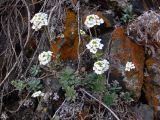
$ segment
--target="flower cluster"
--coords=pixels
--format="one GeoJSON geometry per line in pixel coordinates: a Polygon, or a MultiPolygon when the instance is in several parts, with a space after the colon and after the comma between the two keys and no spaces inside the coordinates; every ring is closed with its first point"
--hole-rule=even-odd
{"type": "Polygon", "coordinates": [[[89,49],[91,53],[96,54],[98,49],[102,49],[104,45],[100,43],[101,41],[102,40],[98,38],[94,38],[96,39],[92,39],[86,46],[88,50],[89,49]]]}
{"type": "Polygon", "coordinates": [[[38,58],[40,62],[40,65],[45,65],[49,63],[51,61],[52,57],[52,52],[50,51],[44,52],[46,51],[42,52],[43,53],[39,54],[38,58]]]}
{"type": "Polygon", "coordinates": [[[101,60],[94,63],[94,65],[93,70],[94,70],[96,74],[102,74],[109,69],[109,62],[108,61],[104,59],[105,60],[101,60]]]}
{"type": "Polygon", "coordinates": [[[135,65],[131,62],[127,62],[125,67],[125,71],[129,71],[133,69],[135,69],[135,65]]]}
{"type": "Polygon", "coordinates": [[[38,92],[33,93],[31,97],[33,97],[36,98],[34,97],[44,96],[44,93],[40,91],[36,91],[38,92]]]}
{"type": "Polygon", "coordinates": [[[84,24],[89,28],[91,28],[95,26],[95,25],[99,25],[104,23],[104,20],[100,18],[98,18],[100,17],[94,14],[92,14],[87,16],[85,21],[84,24]]]}
{"type": "Polygon", "coordinates": [[[39,31],[37,30],[41,29],[42,26],[47,26],[48,24],[48,20],[47,19],[48,17],[46,13],[38,12],[40,13],[35,14],[33,18],[32,18],[30,22],[33,23],[32,29],[35,29],[35,31],[39,31]]]}

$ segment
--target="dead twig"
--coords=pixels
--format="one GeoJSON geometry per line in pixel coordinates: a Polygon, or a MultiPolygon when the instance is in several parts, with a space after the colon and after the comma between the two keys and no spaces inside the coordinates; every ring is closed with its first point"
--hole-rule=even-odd
{"type": "Polygon", "coordinates": [[[27,39],[24,45],[24,48],[26,46],[29,40],[30,36],[30,29],[31,31],[30,25],[30,21],[31,17],[29,8],[25,0],[22,0],[22,1],[26,7],[28,16],[28,32],[27,39]]]}
{"type": "Polygon", "coordinates": [[[66,101],[66,98],[61,105],[56,111],[52,118],[50,119],[53,120],[55,120],[53,119],[57,116],[56,115],[60,110],[66,101]]]}
{"type": "Polygon", "coordinates": [[[111,112],[114,117],[118,120],[120,120],[116,114],[107,106],[101,101],[96,98],[86,91],[84,89],[80,88],[80,91],[83,92],[92,98],[103,106],[111,112]]]}

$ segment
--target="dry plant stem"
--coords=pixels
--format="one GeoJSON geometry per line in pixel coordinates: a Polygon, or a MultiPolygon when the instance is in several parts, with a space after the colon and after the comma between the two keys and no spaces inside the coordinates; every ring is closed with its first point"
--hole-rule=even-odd
{"type": "Polygon", "coordinates": [[[36,50],[35,51],[31,60],[27,68],[26,69],[25,73],[24,74],[25,77],[27,73],[32,64],[33,61],[36,55],[42,41],[42,39],[40,39],[40,41],[38,45],[36,50]]]}
{"type": "Polygon", "coordinates": [[[49,42],[50,47],[50,49],[52,44],[51,43],[51,39],[48,29],[45,27],[44,29],[49,42]]]}
{"type": "MultiPolygon", "coordinates": [[[[24,49],[25,48],[29,40],[30,36],[30,13],[29,8],[25,0],[22,0],[22,1],[25,6],[27,10],[28,18],[28,32],[26,41],[24,45],[24,49]]],[[[10,70],[6,75],[0,84],[0,88],[2,85],[7,79],[12,72],[15,68],[18,63],[19,60],[23,54],[22,50],[17,58],[17,60],[14,64],[10,70]]]]}
{"type": "MultiPolygon", "coordinates": [[[[99,99],[99,115],[100,115],[101,109],[102,98],[102,94],[100,94],[99,99]]],[[[100,116],[99,116],[99,117],[100,117],[100,116]]]]}
{"type": "Polygon", "coordinates": [[[0,115],[2,112],[3,101],[3,97],[4,95],[3,94],[4,90],[4,86],[1,92],[1,96],[0,101],[1,105],[0,103],[0,115]]]}
{"type": "Polygon", "coordinates": [[[78,27],[78,41],[79,39],[78,44],[77,52],[78,58],[78,62],[77,73],[79,71],[81,59],[80,56],[80,46],[81,42],[80,31],[80,11],[79,7],[80,9],[80,4],[78,0],[77,5],[77,13],[78,27]]]}
{"type": "Polygon", "coordinates": [[[90,39],[92,39],[92,34],[90,28],[89,27],[88,31],[89,29],[90,39]]]}
{"type": "Polygon", "coordinates": [[[50,119],[53,120],[55,120],[53,119],[57,116],[56,115],[59,111],[66,101],[66,98],[61,105],[56,111],[52,118],[50,119]]]}
{"type": "MultiPolygon", "coordinates": [[[[0,88],[3,84],[7,79],[12,72],[16,66],[18,62],[19,61],[16,61],[13,66],[8,73],[7,73],[5,77],[0,84],[0,88]]],[[[18,58],[19,59],[21,55],[21,53],[18,58]]]]}
{"type": "Polygon", "coordinates": [[[30,24],[30,18],[31,20],[30,16],[31,17],[29,8],[25,0],[22,0],[22,1],[26,7],[28,16],[28,30],[27,39],[24,45],[24,48],[26,46],[29,40],[30,36],[30,29],[31,31],[30,24]]]}
{"type": "MultiPolygon", "coordinates": [[[[111,37],[108,44],[108,53],[106,57],[105,55],[105,59],[107,57],[110,62],[110,53],[112,41],[112,35],[111,33],[111,37]]],[[[108,71],[106,84],[108,85],[109,83],[109,79],[111,70],[109,69],[108,71]]]]}
{"type": "Polygon", "coordinates": [[[96,98],[86,91],[84,89],[80,88],[80,91],[83,92],[92,98],[96,101],[100,103],[102,105],[108,110],[111,112],[114,117],[118,120],[120,120],[116,114],[107,106],[102,102],[96,98]]]}
{"type": "MultiPolygon", "coordinates": [[[[51,9],[48,19],[48,34],[51,41],[50,28],[49,30],[49,25],[51,21],[52,15],[54,11],[56,8],[57,7],[59,6],[57,5],[56,5],[51,9]]],[[[61,4],[61,2],[58,3],[61,4]]]]}

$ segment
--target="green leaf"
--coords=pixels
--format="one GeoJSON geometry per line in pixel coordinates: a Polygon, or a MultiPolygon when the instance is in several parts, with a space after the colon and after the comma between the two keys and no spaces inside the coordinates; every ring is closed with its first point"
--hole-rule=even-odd
{"type": "Polygon", "coordinates": [[[32,91],[36,91],[41,89],[42,87],[41,81],[36,79],[34,79],[29,81],[28,82],[28,90],[32,91]]]}
{"type": "Polygon", "coordinates": [[[118,95],[115,93],[109,93],[109,92],[104,96],[104,100],[105,104],[109,106],[115,103],[116,103],[117,99],[118,99],[118,95]]]}
{"type": "Polygon", "coordinates": [[[87,85],[92,91],[100,93],[105,91],[106,90],[106,86],[105,82],[106,82],[105,76],[94,74],[96,73],[92,73],[88,75],[87,75],[86,79],[87,83],[87,85]]]}
{"type": "Polygon", "coordinates": [[[80,83],[80,79],[78,78],[79,77],[74,74],[74,70],[69,67],[68,67],[66,68],[65,68],[60,76],[60,82],[62,85],[62,86],[64,89],[68,86],[75,86],[75,87],[79,85],[80,83]]]}
{"type": "Polygon", "coordinates": [[[66,89],[66,91],[65,95],[67,100],[70,101],[75,101],[75,100],[77,96],[76,89],[75,91],[74,86],[69,87],[69,85],[66,89]]]}
{"type": "Polygon", "coordinates": [[[19,80],[15,80],[11,81],[11,83],[17,90],[22,91],[27,85],[25,81],[19,80]]]}
{"type": "Polygon", "coordinates": [[[33,65],[30,70],[30,74],[34,77],[37,75],[38,75],[39,72],[41,72],[40,67],[37,65],[33,65]]]}

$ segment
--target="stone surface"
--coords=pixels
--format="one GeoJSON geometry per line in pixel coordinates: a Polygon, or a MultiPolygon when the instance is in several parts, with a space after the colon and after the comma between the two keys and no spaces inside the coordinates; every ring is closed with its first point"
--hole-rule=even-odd
{"type": "MultiPolygon", "coordinates": [[[[148,103],[154,110],[154,116],[156,120],[158,120],[158,116],[160,116],[160,109],[159,111],[160,101],[159,97],[160,95],[160,61],[160,41],[160,14],[154,11],[147,11],[132,22],[128,25],[127,32],[130,37],[136,42],[147,48],[145,52],[146,52],[146,59],[145,64],[147,72],[146,73],[144,81],[144,86],[143,90],[145,94],[146,99],[148,103]]],[[[151,4],[151,1],[144,1],[148,4],[151,4]]]]}
{"type": "Polygon", "coordinates": [[[138,45],[125,35],[125,31],[123,28],[119,27],[115,29],[112,34],[112,41],[110,55],[111,53],[111,62],[116,65],[114,66],[112,71],[113,75],[111,76],[115,76],[115,79],[123,78],[122,84],[123,83],[125,87],[125,88],[132,92],[133,93],[135,98],[139,98],[141,94],[141,90],[143,83],[144,73],[143,75],[144,61],[144,51],[143,47],[138,45]],[[128,62],[126,61],[131,61],[135,66],[136,67],[135,70],[132,70],[129,72],[124,71],[125,67],[125,64],[128,62]]]}
{"type": "Polygon", "coordinates": [[[160,79],[159,81],[160,77],[160,63],[158,59],[150,57],[150,59],[149,57],[146,61],[146,64],[148,72],[148,76],[145,77],[144,82],[144,89],[143,89],[148,103],[150,106],[154,108],[154,115],[156,120],[158,120],[158,114],[160,111],[159,106],[160,108],[160,79]]]}
{"type": "Polygon", "coordinates": [[[153,115],[154,111],[153,111],[152,107],[146,104],[139,104],[141,105],[137,105],[132,108],[133,110],[136,114],[138,118],[136,119],[139,120],[154,120],[154,116],[153,115]]]}
{"type": "Polygon", "coordinates": [[[64,26],[64,38],[62,37],[57,37],[57,39],[53,42],[52,47],[52,52],[57,55],[60,54],[60,58],[64,60],[69,59],[77,59],[77,54],[78,40],[77,23],[76,19],[76,15],[73,11],[69,10],[66,11],[66,16],[64,26]]]}
{"type": "Polygon", "coordinates": [[[143,14],[130,23],[127,28],[127,34],[134,40],[138,43],[144,45],[153,46],[155,48],[160,48],[160,42],[159,44],[160,38],[160,14],[156,12],[151,10],[152,11],[148,11],[143,14]]]}

